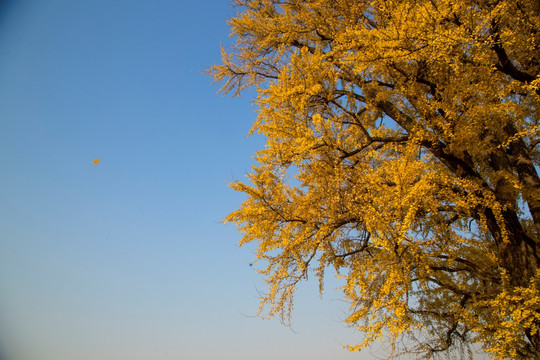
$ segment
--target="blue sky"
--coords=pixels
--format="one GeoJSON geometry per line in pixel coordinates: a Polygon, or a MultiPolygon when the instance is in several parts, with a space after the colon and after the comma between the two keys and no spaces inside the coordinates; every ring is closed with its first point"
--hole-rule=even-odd
{"type": "Polygon", "coordinates": [[[329,292],[320,300],[314,283],[301,287],[293,319],[294,332],[276,322],[252,317],[258,311],[257,289],[264,289],[260,278],[249,265],[254,249],[237,247],[240,234],[232,226],[220,224],[221,219],[238,205],[243,198],[226,187],[233,178],[241,178],[251,168],[253,152],[264,143],[260,137],[245,138],[255,116],[249,97],[233,99],[216,94],[218,87],[200,72],[220,59],[219,45],[230,42],[226,18],[233,13],[227,0],[200,1],[46,0],[1,1],[0,10],[0,225],[0,358],[9,360],[230,359],[372,359],[372,354],[349,354],[340,345],[360,339],[341,323],[347,307],[328,283],[329,292]]]}

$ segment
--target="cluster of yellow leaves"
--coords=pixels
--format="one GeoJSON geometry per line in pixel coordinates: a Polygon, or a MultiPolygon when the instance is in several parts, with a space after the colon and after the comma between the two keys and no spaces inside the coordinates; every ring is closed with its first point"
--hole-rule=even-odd
{"type": "Polygon", "coordinates": [[[241,243],[256,242],[269,293],[262,299],[261,312],[288,320],[297,283],[314,271],[323,289],[325,269],[332,268],[346,281],[342,291],[352,306],[347,321],[365,334],[365,340],[351,350],[356,350],[387,337],[397,355],[406,350],[429,356],[476,341],[497,357],[531,358],[540,352],[538,270],[540,259],[540,182],[537,172],[540,158],[537,147],[539,136],[540,8],[535,0],[482,1],[418,0],[235,0],[240,12],[230,20],[236,45],[230,53],[223,50],[223,63],[209,70],[217,81],[226,81],[221,91],[238,93],[246,87],[256,86],[258,115],[252,131],[266,135],[267,146],[256,154],[256,164],[248,176],[249,182],[234,182],[231,187],[248,195],[241,207],[226,218],[244,233],[241,243]],[[404,337],[407,347],[398,347],[404,337]]]}
{"type": "MultiPolygon", "coordinates": [[[[540,322],[540,271],[538,271],[535,277],[532,278],[528,287],[511,287],[508,275],[503,271],[502,278],[504,286],[502,291],[494,298],[478,302],[475,306],[484,307],[488,307],[495,310],[491,315],[488,323],[478,324],[476,330],[478,334],[476,341],[488,342],[487,350],[493,354],[496,359],[504,359],[509,358],[514,359],[523,357],[525,354],[520,353],[520,349],[525,347],[524,339],[520,334],[523,328],[528,329],[528,335],[532,337],[536,336],[540,330],[538,326],[540,322]],[[490,333],[486,337],[485,333],[490,333]]],[[[475,319],[474,313],[469,315],[472,321],[475,319]]]]}

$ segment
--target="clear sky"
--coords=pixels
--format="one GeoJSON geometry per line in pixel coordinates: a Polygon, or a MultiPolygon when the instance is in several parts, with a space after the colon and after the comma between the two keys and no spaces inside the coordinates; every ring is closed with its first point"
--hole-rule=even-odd
{"type": "Polygon", "coordinates": [[[230,41],[226,19],[233,12],[227,0],[196,1],[74,0],[0,1],[0,358],[7,360],[236,359],[372,359],[372,355],[349,354],[340,345],[360,339],[341,323],[347,307],[329,285],[329,292],[321,300],[312,284],[301,290],[294,315],[294,332],[275,321],[257,319],[257,289],[265,289],[250,265],[254,249],[237,247],[240,234],[231,226],[219,223],[243,199],[226,186],[234,178],[242,178],[252,164],[252,153],[263,144],[261,137],[245,138],[255,116],[249,98],[233,99],[216,94],[218,87],[200,72],[220,59],[219,45],[230,41]]]}

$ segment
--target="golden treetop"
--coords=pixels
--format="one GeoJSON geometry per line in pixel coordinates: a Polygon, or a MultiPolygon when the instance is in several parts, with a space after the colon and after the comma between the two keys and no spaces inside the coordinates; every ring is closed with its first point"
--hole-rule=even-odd
{"type": "Polygon", "coordinates": [[[238,94],[246,87],[256,87],[258,114],[253,130],[266,135],[267,146],[258,152],[248,183],[235,182],[232,188],[247,193],[248,199],[226,219],[237,224],[244,235],[241,243],[255,241],[269,288],[262,308],[287,320],[296,284],[314,270],[322,287],[326,268],[331,267],[346,281],[342,291],[352,306],[348,320],[367,336],[357,349],[388,335],[395,354],[400,354],[399,340],[406,337],[406,349],[431,356],[476,341],[496,357],[533,358],[540,352],[539,315],[540,215],[539,142],[540,60],[540,5],[538,1],[354,0],[279,1],[275,0],[237,0],[238,14],[230,20],[235,40],[232,50],[223,50],[223,63],[209,70],[216,81],[224,81],[222,91],[238,94]]]}

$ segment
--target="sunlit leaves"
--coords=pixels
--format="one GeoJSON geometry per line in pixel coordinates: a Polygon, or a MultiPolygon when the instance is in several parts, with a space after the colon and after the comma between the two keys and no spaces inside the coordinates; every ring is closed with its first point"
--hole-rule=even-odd
{"type": "Polygon", "coordinates": [[[225,220],[236,223],[244,234],[240,243],[257,242],[257,257],[268,285],[268,294],[262,298],[261,313],[288,321],[297,283],[314,273],[323,289],[325,269],[333,268],[344,281],[343,293],[351,306],[347,322],[361,331],[366,337],[353,351],[369,345],[372,341],[387,338],[393,357],[409,351],[428,356],[455,350],[464,355],[468,343],[477,342],[496,357],[534,358],[540,352],[538,279],[540,218],[539,140],[540,10],[537,1],[465,1],[237,0],[239,13],[229,21],[236,41],[231,51],[223,51],[223,63],[209,70],[217,81],[225,81],[222,91],[236,94],[249,85],[257,89],[258,116],[252,131],[266,135],[266,147],[255,154],[256,163],[246,182],[236,181],[231,187],[248,195],[246,201],[225,220]]]}

